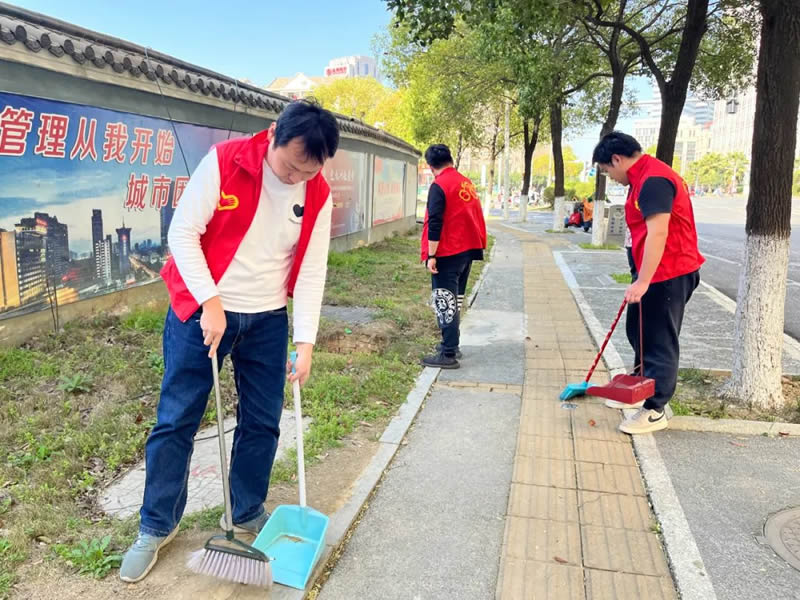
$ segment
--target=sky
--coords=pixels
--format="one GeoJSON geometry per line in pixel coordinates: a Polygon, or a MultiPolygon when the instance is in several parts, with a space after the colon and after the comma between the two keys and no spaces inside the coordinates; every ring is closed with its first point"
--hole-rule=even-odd
{"type": "Polygon", "coordinates": [[[138,0],[134,2],[110,2],[106,0],[81,0],[74,2],[59,0],[12,0],[13,4],[132,42],[233,77],[250,79],[255,85],[266,85],[276,77],[292,75],[300,71],[321,76],[330,59],[348,55],[369,54],[373,35],[383,30],[391,19],[382,0],[349,0],[342,2],[327,0],[307,0],[298,3],[270,0],[227,3],[207,0],[138,0]],[[246,12],[236,8],[247,4],[246,12]]]}
{"type": "MultiPolygon", "coordinates": [[[[307,0],[303,2],[250,1],[246,13],[239,10],[221,11],[219,1],[201,0],[138,0],[125,10],[107,0],[82,0],[78,3],[59,0],[16,0],[14,4],[93,30],[124,39],[232,77],[251,80],[255,85],[265,86],[277,77],[288,77],[298,72],[321,76],[326,65],[333,58],[358,54],[371,55],[371,41],[376,34],[383,32],[391,17],[383,0],[349,0],[345,3],[328,0],[307,0]]],[[[578,134],[568,134],[566,141],[581,159],[590,161],[592,149],[599,136],[599,126],[578,134]]],[[[649,81],[642,78],[628,82],[642,101],[651,97],[649,81]]],[[[618,128],[632,132],[632,118],[620,120],[618,128]]]]}

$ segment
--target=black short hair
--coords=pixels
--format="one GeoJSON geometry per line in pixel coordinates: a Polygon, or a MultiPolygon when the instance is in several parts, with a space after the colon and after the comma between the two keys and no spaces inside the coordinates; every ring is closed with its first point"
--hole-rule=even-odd
{"type": "Polygon", "coordinates": [[[430,167],[437,169],[453,164],[453,159],[449,147],[443,144],[436,144],[429,146],[425,153],[425,160],[430,167]]]}
{"type": "Polygon", "coordinates": [[[592,162],[602,164],[611,164],[613,155],[615,154],[627,157],[631,157],[642,151],[641,145],[634,137],[619,131],[613,131],[602,138],[593,151],[592,162]]]}
{"type": "Polygon", "coordinates": [[[274,137],[276,147],[286,146],[293,138],[301,138],[307,157],[321,163],[335,155],[339,142],[339,127],[336,117],[313,100],[305,99],[291,102],[284,108],[277,121],[274,137]]]}

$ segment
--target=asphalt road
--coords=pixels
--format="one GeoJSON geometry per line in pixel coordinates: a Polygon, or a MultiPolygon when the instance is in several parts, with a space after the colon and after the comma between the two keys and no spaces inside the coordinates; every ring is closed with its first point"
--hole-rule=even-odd
{"type": "MultiPolygon", "coordinates": [[[[708,259],[701,272],[703,280],[713,286],[732,299],[736,300],[740,270],[743,260],[743,253],[745,241],[746,198],[696,197],[693,203],[698,232],[700,251],[708,259]]],[[[785,332],[795,338],[800,340],[800,235],[794,231],[800,223],[800,206],[793,206],[791,222],[793,231],[791,238],[790,258],[785,316],[785,332]]]]}

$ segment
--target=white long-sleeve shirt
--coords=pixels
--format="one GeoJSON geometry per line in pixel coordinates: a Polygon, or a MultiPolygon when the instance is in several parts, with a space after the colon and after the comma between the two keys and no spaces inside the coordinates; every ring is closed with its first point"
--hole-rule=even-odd
{"type": "MultiPolygon", "coordinates": [[[[179,271],[188,289],[199,304],[219,295],[225,311],[253,313],[278,309],[287,305],[289,275],[301,229],[302,217],[295,216],[294,205],[305,205],[305,183],[289,185],[281,182],[265,161],[260,199],[252,224],[246,233],[231,263],[218,283],[214,283],[200,245],[200,238],[214,214],[220,196],[220,175],[216,151],[212,149],[199,165],[191,177],[175,211],[168,234],[169,245],[179,271]]],[[[330,241],[332,202],[330,197],[319,213],[296,281],[293,307],[294,341],[312,343],[316,340],[327,267],[327,258],[330,241]]]]}

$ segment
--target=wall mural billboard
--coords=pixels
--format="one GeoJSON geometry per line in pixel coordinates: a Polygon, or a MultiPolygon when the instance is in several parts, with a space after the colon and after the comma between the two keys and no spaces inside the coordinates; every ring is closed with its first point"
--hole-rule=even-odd
{"type": "Polygon", "coordinates": [[[213,144],[228,138],[229,131],[180,123],[173,125],[165,120],[70,103],[58,102],[0,92],[0,319],[46,308],[52,300],[61,304],[154,281],[168,255],[167,232],[174,211],[191,172],[213,144]]]}
{"type": "Polygon", "coordinates": [[[374,160],[373,207],[373,216],[372,221],[374,226],[404,218],[404,203],[405,171],[406,164],[402,161],[384,158],[376,156],[374,160]]]}
{"type": "MultiPolygon", "coordinates": [[[[192,171],[214,144],[243,133],[164,120],[123,112],[0,92],[0,320],[87,298],[157,281],[160,269],[170,255],[166,236],[175,210],[192,171]]],[[[331,187],[333,201],[332,238],[364,230],[369,199],[367,154],[340,149],[323,171],[331,187]]],[[[374,224],[403,218],[404,162],[375,157],[374,224]]]]}
{"type": "Polygon", "coordinates": [[[323,174],[330,186],[333,204],[331,234],[332,238],[357,232],[365,229],[366,205],[366,154],[339,149],[333,158],[327,161],[323,170],[323,174]]]}

